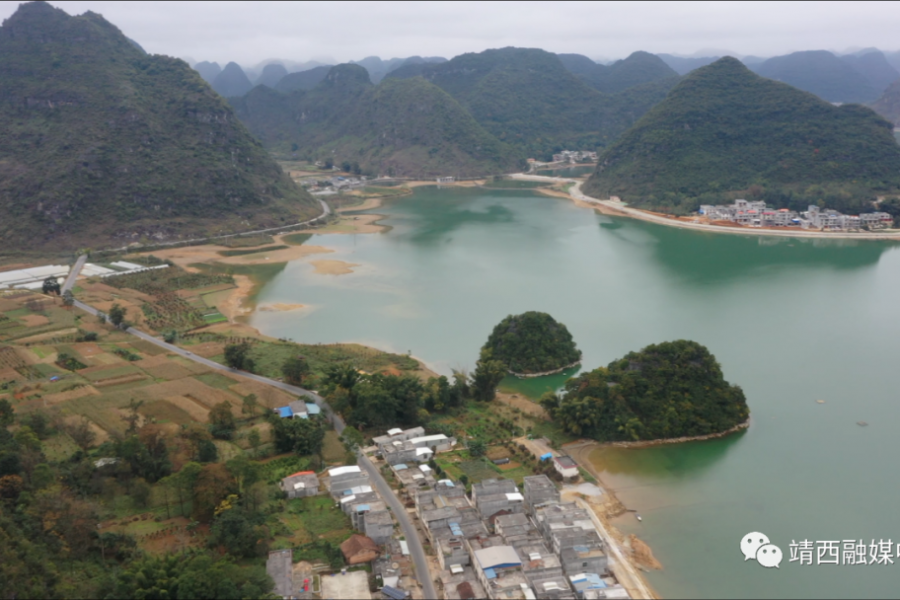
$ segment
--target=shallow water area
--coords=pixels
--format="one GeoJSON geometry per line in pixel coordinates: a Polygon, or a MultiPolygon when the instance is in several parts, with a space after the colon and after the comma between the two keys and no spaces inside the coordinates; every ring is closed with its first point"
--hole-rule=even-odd
{"type": "MultiPolygon", "coordinates": [[[[583,354],[583,368],[598,367],[651,343],[676,339],[696,339],[716,355],[728,380],[743,387],[752,411],[750,429],[724,439],[640,449],[605,448],[591,455],[604,483],[644,519],[619,518],[621,528],[646,540],[665,569],[648,577],[664,597],[896,597],[900,563],[895,550],[893,565],[821,565],[790,562],[791,540],[900,540],[900,515],[894,506],[900,488],[893,466],[900,416],[895,373],[900,337],[895,305],[900,293],[900,251],[887,242],[752,237],[689,231],[597,214],[564,201],[527,192],[424,188],[377,209],[392,230],[373,235],[315,235],[308,243],[336,250],[327,257],[360,265],[345,275],[320,274],[308,261],[292,261],[261,288],[258,303],[311,306],[311,310],[254,313],[249,322],[267,334],[308,343],[354,341],[419,357],[444,375],[456,368],[473,368],[480,347],[501,318],[529,310],[546,311],[569,328],[583,354]],[[739,540],[750,531],[764,532],[785,553],[781,569],[767,569],[741,556],[739,540]]],[[[571,372],[549,378],[503,381],[504,390],[534,397],[562,385],[571,372]]]]}

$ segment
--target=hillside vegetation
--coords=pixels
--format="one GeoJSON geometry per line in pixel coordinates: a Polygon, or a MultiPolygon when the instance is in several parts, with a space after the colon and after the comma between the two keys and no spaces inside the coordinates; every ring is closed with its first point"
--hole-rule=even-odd
{"type": "Polygon", "coordinates": [[[560,60],[568,70],[579,77],[593,88],[606,93],[617,93],[636,86],[679,76],[678,73],[657,56],[643,51],[633,53],[625,59],[617,61],[608,66],[595,63],[586,57],[579,55],[559,55],[560,60]]]}
{"type": "Polygon", "coordinates": [[[308,91],[299,90],[286,94],[265,88],[257,88],[245,97],[234,102],[238,114],[253,132],[271,147],[307,154],[312,158],[326,157],[357,164],[362,171],[374,175],[425,177],[448,175],[467,177],[509,172],[523,167],[522,157],[488,133],[447,93],[421,78],[405,79],[386,79],[376,87],[369,82],[367,72],[359,65],[339,65],[316,87],[308,91]]]}
{"type": "Polygon", "coordinates": [[[600,198],[615,195],[635,205],[682,213],[694,211],[700,203],[722,203],[732,192],[762,198],[776,205],[805,209],[808,203],[821,203],[844,211],[867,207],[876,194],[894,192],[900,182],[900,149],[892,136],[890,124],[870,110],[858,105],[835,106],[789,86],[756,76],[735,59],[725,57],[688,75],[631,129],[601,155],[598,167],[585,186],[585,192],[600,198]]]}
{"type": "Polygon", "coordinates": [[[675,73],[657,58],[640,52],[609,68],[581,59],[616,74],[608,84],[616,93],[601,93],[567,70],[559,56],[537,49],[506,48],[462,55],[440,63],[414,57],[392,71],[374,88],[368,62],[333,67],[319,84],[316,80],[322,73],[296,73],[283,78],[275,88],[287,95],[275,95],[257,87],[244,97],[230,99],[242,121],[271,149],[296,153],[310,160],[328,156],[339,162],[357,163],[374,173],[418,176],[445,175],[486,175],[520,168],[526,156],[549,161],[553,153],[566,148],[591,149],[606,146],[665,96],[678,77],[660,76],[675,73]],[[339,79],[345,82],[343,94],[328,82],[339,79]],[[396,84],[421,77],[428,83],[396,84]],[[448,115],[437,119],[429,123],[430,115],[448,115]],[[654,66],[647,68],[647,56],[654,66]]]}
{"type": "Polygon", "coordinates": [[[569,379],[565,385],[565,394],[561,400],[550,394],[540,401],[564,429],[572,434],[589,436],[602,441],[638,441],[709,435],[727,431],[748,420],[749,410],[742,389],[725,381],[720,367],[715,358],[704,346],[692,341],[679,340],[648,346],[639,352],[632,352],[608,365],[569,379]]]}
{"type": "Polygon", "coordinates": [[[531,374],[549,372],[573,365],[581,360],[581,354],[567,328],[546,313],[531,311],[518,315],[511,315],[502,320],[494,329],[482,349],[482,356],[487,352],[491,359],[503,362],[511,372],[518,374],[531,374]]]}
{"type": "Polygon", "coordinates": [[[74,17],[43,2],[23,4],[0,28],[0,148],[0,248],[38,251],[119,245],[147,238],[165,240],[291,224],[321,213],[318,203],[293,183],[235,117],[230,107],[184,62],[169,57],[144,55],[115,27],[94,12],[74,17]]]}
{"type": "Polygon", "coordinates": [[[900,128],[900,79],[888,87],[879,99],[871,105],[871,108],[883,117],[891,122],[895,128],[900,128]]]}
{"type": "Polygon", "coordinates": [[[880,90],[875,89],[866,77],[849,64],[827,50],[796,52],[788,55],[771,58],[754,69],[761,76],[783,82],[802,90],[810,92],[829,102],[864,102],[871,101],[878,97],[880,90]]]}

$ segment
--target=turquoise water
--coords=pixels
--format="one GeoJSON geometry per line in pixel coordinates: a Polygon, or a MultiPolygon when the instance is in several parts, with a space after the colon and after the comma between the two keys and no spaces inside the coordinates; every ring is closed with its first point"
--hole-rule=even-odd
{"type": "MultiPolygon", "coordinates": [[[[893,312],[900,293],[900,256],[895,245],[833,240],[775,240],[687,231],[599,215],[566,202],[521,192],[423,188],[378,210],[392,230],[378,235],[319,235],[307,242],[336,249],[329,257],[359,264],[352,275],[317,275],[306,261],[292,262],[259,292],[259,302],[305,303],[313,308],[304,313],[256,313],[250,323],[271,335],[306,342],[355,341],[398,352],[411,352],[444,374],[461,367],[472,368],[487,334],[504,316],[529,310],[546,311],[567,325],[583,352],[585,368],[604,365],[625,353],[658,341],[686,338],[705,344],[718,358],[727,379],[744,387],[753,416],[750,431],[724,440],[639,450],[607,451],[597,458],[607,484],[612,485],[626,505],[641,512],[643,523],[625,519],[621,526],[648,541],[665,570],[649,577],[665,597],[897,597],[900,563],[890,566],[803,566],[789,562],[791,540],[900,539],[895,441],[900,430],[897,369],[900,322],[893,312]],[[761,531],[782,548],[785,558],[780,569],[765,569],[740,555],[739,540],[749,531],[761,531]]],[[[564,381],[526,382],[534,396],[564,381]]]]}

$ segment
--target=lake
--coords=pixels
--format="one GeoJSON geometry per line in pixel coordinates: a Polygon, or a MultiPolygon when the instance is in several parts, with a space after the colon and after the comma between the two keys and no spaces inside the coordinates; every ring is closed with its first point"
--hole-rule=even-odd
{"type": "MultiPolygon", "coordinates": [[[[900,321],[894,312],[900,293],[900,253],[897,245],[879,242],[750,237],[681,230],[623,218],[613,218],[526,191],[422,188],[377,210],[392,229],[380,235],[315,235],[309,242],[336,250],[326,257],[358,264],[353,275],[317,275],[306,261],[291,262],[259,292],[259,302],[307,304],[312,308],[301,313],[258,312],[250,323],[267,334],[308,343],[354,341],[397,352],[411,352],[445,375],[453,368],[472,367],[491,329],[505,316],[531,310],[545,311],[567,325],[584,354],[585,368],[604,365],[630,351],[664,340],[691,339],[706,345],[721,363],[726,379],[743,387],[751,409],[750,430],[723,440],[637,450],[603,450],[593,458],[623,502],[643,515],[642,524],[626,516],[618,526],[647,540],[666,570],[650,574],[650,581],[664,597],[897,597],[900,562],[893,547],[894,565],[836,565],[790,562],[791,541],[900,540],[896,462],[900,414],[897,373],[900,321]],[[741,555],[739,541],[750,531],[764,532],[785,554],[780,569],[766,569],[741,555]]],[[[532,388],[560,384],[561,378],[532,388]]]]}

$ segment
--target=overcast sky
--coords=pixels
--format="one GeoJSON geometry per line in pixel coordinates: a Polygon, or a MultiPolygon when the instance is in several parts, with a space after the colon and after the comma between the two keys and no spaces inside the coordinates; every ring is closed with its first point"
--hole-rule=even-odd
{"type": "MultiPolygon", "coordinates": [[[[462,53],[506,46],[537,47],[556,52],[580,53],[596,59],[622,58],[637,50],[690,55],[705,49],[727,50],[744,55],[773,56],[799,50],[826,49],[839,51],[872,46],[891,51],[900,49],[900,5],[896,2],[678,2],[641,3],[593,2],[175,2],[62,1],[50,3],[74,15],[90,10],[99,12],[149,52],[221,63],[235,61],[248,67],[270,58],[304,61],[323,58],[343,62],[375,55],[385,58],[419,55],[452,57],[462,53]]],[[[0,0],[0,18],[5,19],[15,11],[20,2],[0,0]]]]}

